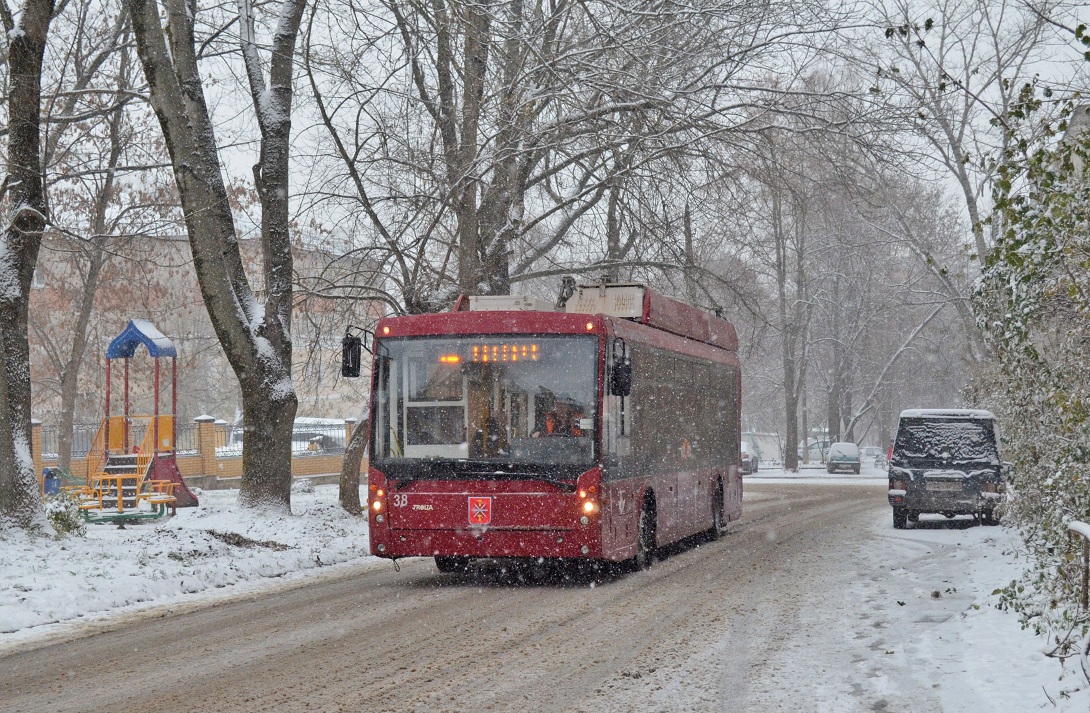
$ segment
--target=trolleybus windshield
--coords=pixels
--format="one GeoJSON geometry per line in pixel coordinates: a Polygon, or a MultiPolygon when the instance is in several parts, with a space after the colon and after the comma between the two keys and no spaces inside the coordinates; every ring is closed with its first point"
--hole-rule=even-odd
{"type": "MultiPolygon", "coordinates": [[[[377,349],[373,460],[387,464],[415,462],[535,465],[587,465],[593,462],[598,350],[596,337],[570,336],[489,335],[476,337],[462,337],[383,339],[377,349]]],[[[502,476],[504,469],[485,470],[502,476]]]]}

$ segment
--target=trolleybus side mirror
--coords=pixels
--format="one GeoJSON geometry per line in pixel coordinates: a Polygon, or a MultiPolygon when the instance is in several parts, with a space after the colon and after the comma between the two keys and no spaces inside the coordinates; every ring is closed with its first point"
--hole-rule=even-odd
{"type": "Polygon", "coordinates": [[[632,371],[631,360],[626,357],[623,357],[613,363],[611,372],[610,395],[626,397],[630,395],[632,383],[632,371]]]}
{"type": "Polygon", "coordinates": [[[614,342],[612,348],[612,367],[610,373],[610,386],[609,391],[610,395],[625,397],[630,396],[632,381],[632,365],[627,353],[627,345],[623,339],[617,338],[614,342]]]}
{"type": "Polygon", "coordinates": [[[341,371],[342,377],[353,378],[359,377],[361,373],[362,341],[361,337],[346,334],[342,339],[342,366],[341,371]]]}
{"type": "Polygon", "coordinates": [[[375,336],[367,330],[347,325],[345,335],[342,339],[342,376],[348,378],[360,377],[362,361],[362,351],[365,347],[372,353],[372,349],[364,344],[364,338],[368,335],[372,335],[372,344],[375,336]],[[351,329],[359,330],[362,334],[356,335],[352,334],[351,329]]]}

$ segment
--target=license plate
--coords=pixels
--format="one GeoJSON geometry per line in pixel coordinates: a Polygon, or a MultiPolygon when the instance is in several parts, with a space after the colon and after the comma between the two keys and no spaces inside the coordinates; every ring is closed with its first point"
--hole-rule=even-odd
{"type": "Polygon", "coordinates": [[[944,491],[961,491],[961,483],[957,482],[927,482],[927,490],[944,491]]]}

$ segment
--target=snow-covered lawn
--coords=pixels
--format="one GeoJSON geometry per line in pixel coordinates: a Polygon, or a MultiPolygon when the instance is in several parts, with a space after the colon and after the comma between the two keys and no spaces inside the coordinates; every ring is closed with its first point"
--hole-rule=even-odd
{"type": "MultiPolygon", "coordinates": [[[[923,518],[921,528],[893,531],[888,512],[877,511],[848,552],[830,554],[837,571],[832,584],[813,582],[817,591],[801,621],[804,630],[834,633],[835,640],[813,640],[806,648],[784,647],[762,669],[792,673],[793,684],[771,687],[770,709],[792,710],[804,699],[824,710],[857,710],[863,694],[881,694],[891,710],[910,710],[911,702],[930,702],[937,711],[1088,711],[1090,695],[1074,660],[1061,681],[1059,664],[1041,655],[1048,643],[1019,628],[1015,615],[997,610],[992,592],[1018,575],[1016,534],[1003,528],[954,525],[942,518],[923,518]]],[[[61,635],[143,611],[182,610],[332,574],[343,566],[390,566],[367,554],[367,521],[349,516],[338,507],[336,486],[319,486],[311,493],[293,494],[293,515],[266,519],[236,506],[237,491],[204,492],[198,509],[183,509],[165,522],[126,526],[90,525],[86,538],[31,538],[16,531],[0,535],[0,652],[37,639],[61,635]]],[[[883,472],[868,468],[859,476],[827,476],[823,470],[791,474],[766,469],[744,482],[874,485],[883,481],[883,472]]],[[[762,494],[750,491],[746,501],[758,501],[762,494]]]]}
{"type": "Polygon", "coordinates": [[[200,494],[200,507],[178,509],[176,516],[163,520],[128,525],[88,524],[86,537],[47,538],[30,537],[18,531],[0,532],[0,635],[0,645],[36,636],[57,628],[46,625],[77,620],[99,620],[121,610],[132,610],[134,605],[209,598],[217,591],[247,582],[264,582],[267,587],[271,578],[296,578],[315,574],[316,569],[339,563],[379,560],[368,555],[367,518],[351,518],[337,503],[337,486],[316,486],[311,493],[292,493],[292,516],[262,516],[237,506],[238,490],[207,491],[200,494]]]}

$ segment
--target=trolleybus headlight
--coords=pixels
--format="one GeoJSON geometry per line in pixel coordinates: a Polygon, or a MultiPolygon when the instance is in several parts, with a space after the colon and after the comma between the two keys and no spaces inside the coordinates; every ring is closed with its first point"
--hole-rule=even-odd
{"type": "Polygon", "coordinates": [[[376,500],[372,502],[372,508],[377,512],[381,511],[383,506],[381,500],[376,500]]]}
{"type": "Polygon", "coordinates": [[[586,515],[580,517],[580,523],[585,526],[589,524],[590,520],[589,519],[586,515]]]}
{"type": "Polygon", "coordinates": [[[375,519],[377,523],[381,523],[384,522],[384,517],[382,514],[378,514],[375,519]]]}
{"type": "Polygon", "coordinates": [[[590,514],[594,513],[596,509],[596,504],[592,501],[588,500],[583,503],[583,509],[585,513],[590,514]]]}

